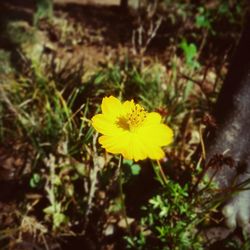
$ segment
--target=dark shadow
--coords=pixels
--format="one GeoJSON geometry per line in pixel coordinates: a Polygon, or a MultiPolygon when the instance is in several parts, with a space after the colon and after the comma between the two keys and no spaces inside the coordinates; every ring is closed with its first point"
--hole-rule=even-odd
{"type": "Polygon", "coordinates": [[[26,21],[31,24],[33,19],[33,14],[35,10],[35,0],[24,0],[26,1],[20,0],[3,0],[1,1],[0,2],[0,24],[1,24],[7,20],[21,20],[26,21]]]}
{"type": "Polygon", "coordinates": [[[134,17],[127,12],[124,12],[124,10],[118,6],[84,5],[72,4],[66,4],[68,5],[55,6],[55,10],[66,12],[68,13],[69,17],[80,23],[85,27],[88,28],[94,32],[99,33],[104,39],[100,43],[100,45],[109,45],[113,47],[129,42],[130,44],[133,28],[133,23],[134,17]]]}

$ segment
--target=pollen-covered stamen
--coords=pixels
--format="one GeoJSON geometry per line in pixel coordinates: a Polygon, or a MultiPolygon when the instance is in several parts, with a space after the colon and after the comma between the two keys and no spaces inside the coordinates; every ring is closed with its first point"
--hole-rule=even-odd
{"type": "Polygon", "coordinates": [[[130,129],[133,129],[141,125],[144,121],[147,115],[147,113],[143,107],[142,107],[138,104],[137,103],[133,109],[132,109],[131,113],[130,113],[127,115],[128,123],[130,129]]]}
{"type": "Polygon", "coordinates": [[[138,104],[136,104],[131,111],[123,116],[119,117],[117,121],[117,125],[122,128],[126,130],[130,130],[131,131],[142,125],[142,124],[147,116],[147,113],[143,107],[142,107],[138,104]]]}

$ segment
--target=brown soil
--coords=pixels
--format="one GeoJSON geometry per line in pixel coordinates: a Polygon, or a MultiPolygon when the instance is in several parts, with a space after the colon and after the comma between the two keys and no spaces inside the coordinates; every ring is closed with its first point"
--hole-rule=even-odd
{"type": "Polygon", "coordinates": [[[114,5],[119,6],[120,4],[120,0],[54,0],[55,4],[66,4],[71,3],[83,5],[99,5],[106,6],[104,5],[109,6],[114,5]]]}

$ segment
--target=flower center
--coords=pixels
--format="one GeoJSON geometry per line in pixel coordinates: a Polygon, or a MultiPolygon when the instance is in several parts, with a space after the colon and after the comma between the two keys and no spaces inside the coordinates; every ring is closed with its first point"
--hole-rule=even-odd
{"type": "Polygon", "coordinates": [[[132,110],[128,113],[125,115],[118,118],[117,123],[118,126],[126,130],[133,131],[140,126],[141,126],[147,116],[147,111],[145,111],[145,109],[138,104],[136,104],[132,110]]]}

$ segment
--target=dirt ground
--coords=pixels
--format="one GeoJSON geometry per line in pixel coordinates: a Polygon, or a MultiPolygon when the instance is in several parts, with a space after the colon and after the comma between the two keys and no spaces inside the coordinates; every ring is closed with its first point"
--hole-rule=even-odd
{"type": "Polygon", "coordinates": [[[101,5],[105,6],[106,5],[108,6],[113,5],[117,6],[120,5],[120,0],[54,0],[54,3],[57,4],[64,4],[73,3],[83,5],[101,5]]]}

